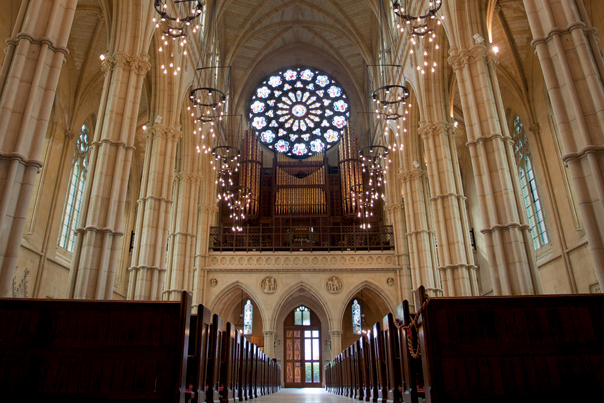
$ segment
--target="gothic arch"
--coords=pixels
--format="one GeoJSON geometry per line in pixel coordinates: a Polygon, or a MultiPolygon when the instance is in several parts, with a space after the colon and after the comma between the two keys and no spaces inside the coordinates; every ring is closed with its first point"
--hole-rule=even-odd
{"type": "Polygon", "coordinates": [[[255,319],[259,315],[263,324],[267,317],[266,311],[262,299],[258,296],[244,283],[237,281],[228,285],[220,291],[218,293],[219,297],[209,305],[210,310],[214,313],[218,314],[224,321],[233,321],[231,320],[234,316],[236,320],[232,323],[236,323],[238,318],[239,312],[234,310],[238,309],[241,302],[242,290],[244,302],[247,299],[252,300],[254,306],[258,308],[258,312],[254,312],[255,319]]]}
{"type": "Polygon", "coordinates": [[[274,330],[279,331],[279,329],[275,329],[275,324],[282,323],[287,315],[294,309],[300,305],[305,305],[316,313],[321,321],[323,329],[328,324],[329,329],[333,329],[334,317],[328,306],[319,295],[321,294],[307,283],[300,281],[283,291],[281,295],[288,296],[283,298],[275,308],[271,320],[266,322],[265,330],[274,330]]]}

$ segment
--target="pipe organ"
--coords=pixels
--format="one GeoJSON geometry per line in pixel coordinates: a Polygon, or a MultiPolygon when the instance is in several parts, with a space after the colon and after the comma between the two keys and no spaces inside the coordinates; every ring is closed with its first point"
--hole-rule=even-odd
{"type": "MultiPolygon", "coordinates": [[[[265,162],[258,137],[254,131],[246,131],[242,142],[241,167],[235,179],[238,185],[249,187],[251,194],[251,200],[247,208],[245,226],[274,225],[324,225],[355,224],[357,219],[357,209],[353,202],[351,187],[364,181],[359,156],[359,149],[354,132],[345,129],[342,133],[339,145],[337,163],[330,166],[324,152],[302,160],[290,158],[280,153],[273,153],[272,167],[265,162]]],[[[226,226],[230,225],[226,209],[222,208],[222,225],[226,226]]],[[[381,219],[381,208],[377,208],[376,222],[381,219]]]]}

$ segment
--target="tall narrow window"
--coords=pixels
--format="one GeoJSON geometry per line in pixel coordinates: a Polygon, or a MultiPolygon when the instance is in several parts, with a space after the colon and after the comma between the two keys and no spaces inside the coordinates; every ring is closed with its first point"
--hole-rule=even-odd
{"type": "Polygon", "coordinates": [[[75,230],[78,223],[78,219],[81,208],[85,183],[87,174],[89,151],[89,130],[86,124],[83,124],[76,145],[76,152],[69,184],[68,191],[59,239],[59,246],[71,252],[73,251],[75,236],[75,230]]]}
{"type": "Polygon", "coordinates": [[[518,116],[514,117],[514,127],[513,131],[515,156],[519,171],[522,194],[530,225],[534,248],[537,249],[549,243],[544,216],[534,173],[530,156],[530,151],[523,125],[518,116]]]}
{"type": "Polygon", "coordinates": [[[310,309],[304,306],[299,306],[294,312],[294,325],[299,326],[309,326],[311,325],[310,316],[310,309]]]}
{"type": "Polygon", "coordinates": [[[355,299],[352,305],[352,318],[353,334],[358,335],[362,334],[361,317],[361,307],[357,300],[355,299]]]}
{"type": "Polygon", "coordinates": [[[248,335],[252,334],[253,324],[253,307],[250,300],[248,300],[244,308],[244,326],[243,333],[244,335],[248,335]]]}

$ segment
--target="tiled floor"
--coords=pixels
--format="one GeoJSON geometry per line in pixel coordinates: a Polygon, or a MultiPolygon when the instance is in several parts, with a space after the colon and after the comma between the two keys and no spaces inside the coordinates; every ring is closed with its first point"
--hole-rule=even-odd
{"type": "Polygon", "coordinates": [[[257,399],[250,400],[250,403],[321,403],[325,402],[330,403],[353,403],[355,400],[348,398],[335,395],[327,392],[321,388],[313,388],[289,389],[283,389],[276,393],[261,397],[257,399]]]}

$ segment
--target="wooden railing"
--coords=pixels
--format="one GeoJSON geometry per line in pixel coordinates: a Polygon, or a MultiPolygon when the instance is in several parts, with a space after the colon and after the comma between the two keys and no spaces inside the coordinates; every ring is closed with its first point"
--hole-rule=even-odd
{"type": "Polygon", "coordinates": [[[292,252],[301,251],[381,251],[394,249],[394,239],[392,226],[381,226],[377,225],[365,231],[357,226],[306,226],[282,227],[270,226],[244,227],[241,232],[235,232],[229,227],[210,227],[210,233],[209,246],[210,250],[222,252],[235,251],[251,252],[256,251],[288,251],[292,252]]]}
{"type": "Polygon", "coordinates": [[[414,294],[417,313],[410,312],[408,302],[404,301],[397,309],[396,317],[390,313],[366,335],[345,350],[325,367],[326,389],[331,392],[359,400],[393,403],[416,403],[423,400],[428,403],[496,402],[544,402],[591,401],[604,390],[604,295],[531,296],[517,297],[453,298],[427,298],[424,290],[421,286],[414,294]]]}

